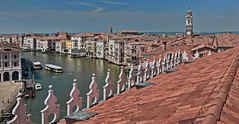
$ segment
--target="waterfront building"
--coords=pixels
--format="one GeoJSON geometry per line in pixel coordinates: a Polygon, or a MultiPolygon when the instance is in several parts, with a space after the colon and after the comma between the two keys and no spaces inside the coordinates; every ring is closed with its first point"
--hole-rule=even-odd
{"type": "Polygon", "coordinates": [[[32,50],[36,50],[36,38],[34,38],[34,37],[30,35],[27,35],[23,37],[23,40],[22,47],[25,47],[32,50]]]}
{"type": "Polygon", "coordinates": [[[16,80],[20,80],[22,79],[21,62],[21,57],[20,50],[17,48],[11,47],[13,46],[5,45],[1,44],[0,49],[0,81],[7,81],[16,80]]]}
{"type": "Polygon", "coordinates": [[[105,57],[105,47],[106,41],[102,40],[98,40],[100,41],[96,41],[96,58],[104,59],[105,57]]]}
{"type": "Polygon", "coordinates": [[[125,62],[125,57],[124,57],[125,55],[124,54],[125,44],[127,44],[127,41],[123,38],[112,38],[114,39],[110,39],[109,42],[108,58],[108,61],[118,65],[123,65],[127,64],[125,62]]]}
{"type": "Polygon", "coordinates": [[[43,52],[47,51],[49,47],[48,46],[48,41],[44,39],[40,38],[39,37],[36,41],[37,46],[36,44],[36,50],[43,52]]]}
{"type": "Polygon", "coordinates": [[[145,49],[145,44],[143,43],[136,42],[132,42],[128,41],[130,42],[126,45],[125,49],[126,47],[125,52],[126,58],[126,62],[129,63],[138,64],[139,62],[143,57],[145,49]]]}
{"type": "Polygon", "coordinates": [[[90,38],[89,37],[86,41],[86,56],[95,58],[96,56],[96,39],[90,38]]]}
{"type": "Polygon", "coordinates": [[[189,35],[193,35],[193,18],[192,11],[189,7],[189,9],[186,13],[186,18],[185,16],[186,20],[186,34],[189,35]]]}
{"type": "Polygon", "coordinates": [[[66,47],[64,51],[66,53],[70,54],[72,49],[72,41],[71,40],[67,40],[65,41],[66,47]]]}
{"type": "Polygon", "coordinates": [[[56,41],[55,48],[55,52],[60,53],[65,53],[66,45],[66,44],[65,40],[61,40],[57,42],[56,41]]]}

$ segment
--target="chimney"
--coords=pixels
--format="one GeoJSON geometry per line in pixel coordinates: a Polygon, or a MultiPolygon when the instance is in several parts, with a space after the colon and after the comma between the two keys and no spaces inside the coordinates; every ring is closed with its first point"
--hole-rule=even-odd
{"type": "Polygon", "coordinates": [[[167,42],[165,41],[163,41],[163,50],[166,51],[167,47],[167,42]]]}

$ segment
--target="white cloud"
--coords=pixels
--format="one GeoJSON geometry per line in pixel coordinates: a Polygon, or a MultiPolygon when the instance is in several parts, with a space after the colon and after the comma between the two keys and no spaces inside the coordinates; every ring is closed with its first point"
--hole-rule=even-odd
{"type": "Polygon", "coordinates": [[[105,0],[101,1],[102,3],[114,5],[125,5],[126,3],[116,1],[110,0],[105,0]]]}
{"type": "Polygon", "coordinates": [[[90,6],[94,6],[93,3],[87,2],[73,2],[68,4],[73,5],[77,5],[90,6]]]}
{"type": "Polygon", "coordinates": [[[100,7],[96,7],[96,9],[91,11],[91,12],[95,13],[99,13],[105,11],[107,9],[100,7]]]}

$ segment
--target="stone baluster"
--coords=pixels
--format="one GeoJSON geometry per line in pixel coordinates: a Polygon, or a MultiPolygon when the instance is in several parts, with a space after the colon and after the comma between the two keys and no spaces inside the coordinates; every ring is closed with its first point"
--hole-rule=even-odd
{"type": "Polygon", "coordinates": [[[167,55],[165,55],[165,70],[168,70],[169,66],[169,58],[168,60],[167,55]]]}
{"type": "Polygon", "coordinates": [[[208,56],[212,55],[212,53],[210,49],[209,50],[209,51],[207,55],[208,56]]]}
{"type": "Polygon", "coordinates": [[[30,117],[30,115],[26,115],[26,107],[23,99],[21,98],[22,94],[20,92],[17,97],[18,97],[17,100],[17,102],[15,106],[12,111],[12,115],[14,115],[13,119],[12,119],[6,123],[9,124],[32,124],[30,117]]]}
{"type": "Polygon", "coordinates": [[[149,61],[148,59],[144,65],[145,66],[144,69],[145,67],[144,74],[144,81],[148,80],[150,77],[150,66],[149,61]]]}
{"type": "Polygon", "coordinates": [[[42,119],[41,117],[42,123],[43,124],[55,123],[59,118],[60,110],[60,106],[59,104],[55,104],[57,103],[57,99],[52,88],[53,88],[51,84],[49,87],[50,90],[48,91],[48,95],[44,102],[44,103],[46,106],[42,111],[41,109],[42,119]],[[48,119],[51,114],[55,115],[54,116],[53,120],[50,122],[48,122],[48,119]]]}
{"type": "Polygon", "coordinates": [[[178,57],[177,50],[174,54],[174,58],[173,59],[174,63],[174,67],[177,66],[177,55],[178,57]]]}
{"type": "Polygon", "coordinates": [[[161,54],[159,60],[157,63],[157,75],[159,75],[161,73],[162,69],[162,63],[161,54]]]}
{"type": "Polygon", "coordinates": [[[182,52],[182,57],[183,61],[188,61],[189,59],[189,58],[185,49],[183,53],[182,52]]]}
{"type": "Polygon", "coordinates": [[[82,110],[82,97],[79,97],[80,93],[80,92],[77,86],[77,81],[78,80],[74,79],[73,87],[70,93],[70,100],[66,102],[67,106],[67,116],[68,116],[73,113],[76,112],[78,112],[81,108],[82,110]],[[75,112],[74,109],[73,111],[74,107],[76,107],[76,108],[75,112]]]}
{"type": "Polygon", "coordinates": [[[135,80],[136,76],[134,73],[134,67],[132,64],[129,72],[128,85],[128,89],[129,89],[132,87],[130,86],[134,86],[136,82],[135,80]]]}
{"type": "Polygon", "coordinates": [[[127,77],[125,73],[124,74],[124,70],[122,66],[121,69],[119,76],[119,80],[117,82],[117,95],[118,95],[123,91],[127,88],[126,87],[128,80],[127,82],[127,77]]]}
{"type": "Polygon", "coordinates": [[[137,80],[137,83],[143,82],[144,77],[144,73],[142,67],[142,63],[140,62],[138,66],[137,80]]]}
{"type": "Polygon", "coordinates": [[[163,58],[161,63],[162,67],[161,71],[162,70],[163,73],[166,69],[166,60],[167,59],[163,58]]]}
{"type": "Polygon", "coordinates": [[[110,73],[110,69],[108,69],[107,75],[105,81],[106,84],[103,86],[103,100],[106,100],[114,95],[114,90],[113,81],[112,77],[110,73]]]}
{"type": "Polygon", "coordinates": [[[87,108],[89,108],[93,105],[97,104],[99,100],[99,90],[97,89],[97,85],[95,77],[95,74],[93,74],[91,84],[89,86],[90,91],[87,93],[87,108]]]}
{"type": "Polygon", "coordinates": [[[171,70],[174,66],[174,54],[172,52],[170,59],[170,68],[171,70]]]}
{"type": "Polygon", "coordinates": [[[157,66],[156,59],[155,57],[152,63],[151,70],[151,78],[152,78],[157,75],[157,66]]]}
{"type": "Polygon", "coordinates": [[[178,58],[177,56],[178,62],[177,64],[180,64],[182,61],[182,54],[180,50],[178,52],[178,58]]]}
{"type": "Polygon", "coordinates": [[[198,49],[194,55],[194,59],[196,59],[200,57],[200,55],[198,51],[198,49]]]}

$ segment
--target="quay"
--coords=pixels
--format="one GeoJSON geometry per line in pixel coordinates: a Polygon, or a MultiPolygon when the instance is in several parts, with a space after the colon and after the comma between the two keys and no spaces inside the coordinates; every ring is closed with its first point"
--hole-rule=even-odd
{"type": "Polygon", "coordinates": [[[1,110],[0,117],[0,123],[5,117],[10,116],[6,114],[9,113],[10,113],[11,110],[14,106],[16,102],[16,97],[19,92],[20,91],[24,88],[23,82],[6,81],[5,82],[1,82],[0,85],[0,112],[1,110]]]}

